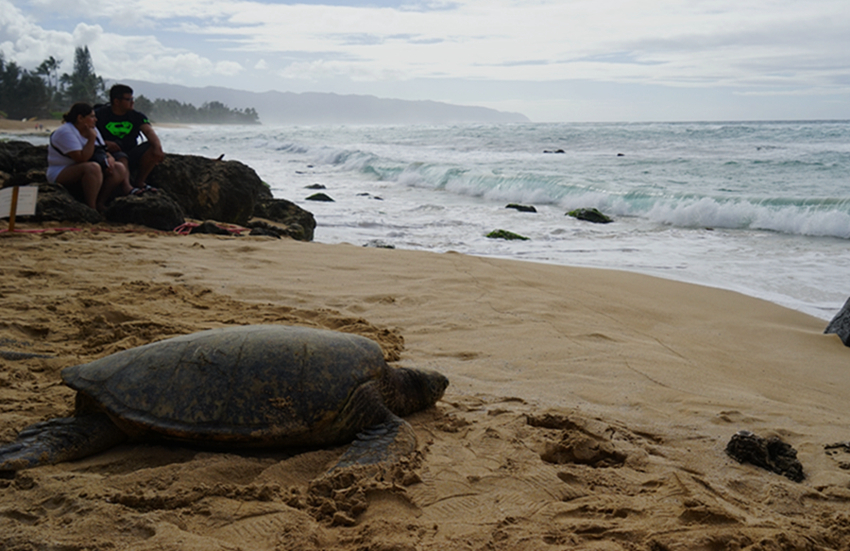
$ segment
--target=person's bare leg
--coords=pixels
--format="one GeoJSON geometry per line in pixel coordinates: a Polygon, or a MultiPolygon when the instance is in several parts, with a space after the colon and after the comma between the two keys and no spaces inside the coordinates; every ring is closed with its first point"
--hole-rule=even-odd
{"type": "Polygon", "coordinates": [[[97,203],[100,191],[103,184],[103,175],[100,165],[94,162],[86,162],[68,166],[62,170],[56,180],[56,182],[69,189],[77,185],[81,187],[86,204],[91,208],[97,210],[97,203]]]}
{"type": "Polygon", "coordinates": [[[135,181],[135,187],[144,187],[148,176],[155,166],[164,160],[164,155],[157,154],[152,148],[148,148],[140,158],[135,181]]]}
{"type": "Polygon", "coordinates": [[[107,174],[99,193],[97,197],[97,209],[102,212],[105,210],[107,201],[111,198],[114,192],[117,188],[121,187],[122,195],[128,194],[132,189],[129,183],[129,178],[126,167],[121,162],[116,162],[107,174]]]}

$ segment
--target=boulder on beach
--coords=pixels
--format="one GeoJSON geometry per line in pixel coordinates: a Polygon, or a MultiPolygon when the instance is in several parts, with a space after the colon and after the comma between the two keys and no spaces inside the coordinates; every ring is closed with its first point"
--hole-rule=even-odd
{"type": "Polygon", "coordinates": [[[39,189],[36,207],[36,213],[32,220],[36,222],[53,221],[94,224],[102,221],[103,217],[98,212],[71,195],[64,187],[58,184],[50,184],[45,181],[38,184],[39,189]]]}
{"type": "Polygon", "coordinates": [[[155,192],[147,192],[141,196],[133,195],[117,198],[111,202],[103,215],[109,222],[137,224],[164,231],[170,231],[185,222],[182,209],[174,200],[165,193],[155,192]]]}
{"type": "MultiPolygon", "coordinates": [[[[254,210],[254,217],[263,219],[282,224],[289,229],[284,233],[294,239],[305,241],[312,241],[316,224],[315,218],[310,212],[303,209],[292,202],[284,199],[263,199],[256,204],[254,210]]],[[[268,230],[273,233],[277,230],[268,230]]],[[[248,227],[253,227],[249,223],[248,227]]]]}
{"type": "Polygon", "coordinates": [[[850,299],[848,299],[840,310],[830,322],[824,332],[826,334],[836,334],[846,346],[850,347],[850,299]]]}
{"type": "MultiPolygon", "coordinates": [[[[184,155],[167,154],[165,160],[153,170],[147,183],[156,188],[157,192],[147,192],[139,196],[115,198],[104,213],[107,221],[118,223],[131,223],[168,231],[183,223],[184,218],[215,221],[227,224],[246,225],[252,217],[261,217],[281,225],[271,232],[306,241],[312,240],[316,223],[311,213],[286,200],[274,199],[267,185],[262,182],[254,170],[240,162],[184,155]]],[[[0,187],[27,185],[36,185],[40,188],[33,222],[60,221],[78,223],[97,223],[104,221],[104,216],[90,208],[61,185],[47,183],[45,173],[47,166],[47,146],[35,146],[23,141],[0,142],[0,187]]]]}
{"type": "Polygon", "coordinates": [[[252,217],[255,204],[262,199],[272,199],[272,194],[253,169],[238,161],[223,161],[190,155],[178,155],[168,154],[163,162],[156,166],[148,178],[148,183],[171,196],[180,206],[187,217],[203,220],[214,220],[227,223],[244,224],[252,217]]]}

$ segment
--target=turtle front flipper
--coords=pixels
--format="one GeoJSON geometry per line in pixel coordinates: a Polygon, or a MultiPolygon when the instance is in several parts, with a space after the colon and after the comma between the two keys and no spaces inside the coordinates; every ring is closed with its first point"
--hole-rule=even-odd
{"type": "Polygon", "coordinates": [[[127,436],[105,414],[95,413],[76,417],[58,418],[35,424],[22,430],[15,441],[0,447],[0,471],[15,471],[46,464],[52,464],[86,457],[114,446],[125,440],[127,436]]]}
{"type": "Polygon", "coordinates": [[[416,436],[410,424],[400,417],[390,414],[384,422],[369,427],[360,432],[332,470],[357,465],[369,465],[379,463],[392,463],[414,452],[418,446],[416,436]]]}

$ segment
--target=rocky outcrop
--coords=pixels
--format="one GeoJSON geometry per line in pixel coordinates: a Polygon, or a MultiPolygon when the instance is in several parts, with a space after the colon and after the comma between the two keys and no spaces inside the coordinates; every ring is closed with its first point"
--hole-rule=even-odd
{"type": "Polygon", "coordinates": [[[183,212],[178,203],[166,194],[160,192],[154,193],[148,192],[141,196],[128,196],[116,198],[108,207],[104,216],[109,222],[138,224],[164,231],[170,231],[185,222],[183,212]]]}
{"type": "Polygon", "coordinates": [[[35,215],[32,220],[37,222],[50,221],[55,221],[77,223],[87,223],[94,224],[102,221],[102,216],[95,210],[90,208],[72,195],[61,185],[44,182],[38,183],[39,189],[35,215]]]}
{"type": "MultiPolygon", "coordinates": [[[[185,217],[246,226],[252,218],[257,217],[270,221],[270,227],[258,230],[258,234],[289,237],[307,241],[312,240],[316,224],[313,215],[289,201],[273,198],[269,189],[260,179],[254,170],[240,162],[192,156],[168,154],[163,162],[154,169],[148,179],[148,184],[158,189],[157,193],[147,192],[140,196],[122,197],[115,199],[104,214],[109,222],[137,224],[168,231],[182,224],[185,217]]],[[[81,197],[73,197],[64,187],[47,183],[45,177],[47,148],[20,141],[0,142],[0,187],[15,185],[39,185],[39,194],[35,221],[56,221],[94,223],[102,222],[104,217],[84,204],[81,197]]]]}
{"type": "Polygon", "coordinates": [[[831,321],[828,325],[825,331],[825,334],[836,334],[846,346],[850,347],[850,299],[848,299],[842,308],[831,321]]]}
{"type": "Polygon", "coordinates": [[[305,241],[312,241],[316,224],[315,219],[311,213],[284,199],[262,199],[254,206],[254,217],[268,220],[282,224],[289,228],[286,234],[295,239],[305,241]]]}
{"type": "Polygon", "coordinates": [[[203,220],[212,220],[243,225],[252,217],[254,208],[260,199],[272,199],[272,194],[253,169],[238,161],[223,161],[196,156],[168,154],[165,160],[153,169],[146,183],[163,191],[178,203],[187,217],[203,220]]]}

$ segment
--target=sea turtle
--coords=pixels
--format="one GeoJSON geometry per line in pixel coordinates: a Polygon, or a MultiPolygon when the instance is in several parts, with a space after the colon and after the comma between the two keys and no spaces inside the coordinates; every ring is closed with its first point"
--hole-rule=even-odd
{"type": "Polygon", "coordinates": [[[416,450],[416,438],[411,426],[400,417],[430,407],[442,397],[449,380],[437,372],[387,366],[380,347],[369,338],[333,331],[281,325],[257,325],[215,329],[177,337],[112,354],[89,363],[66,368],[60,374],[67,385],[78,391],[74,416],[48,420],[23,429],[14,442],[0,447],[0,471],[11,471],[81,458],[103,451],[129,438],[137,440],[158,438],[214,447],[318,447],[353,442],[335,467],[392,461],[416,450]]]}

